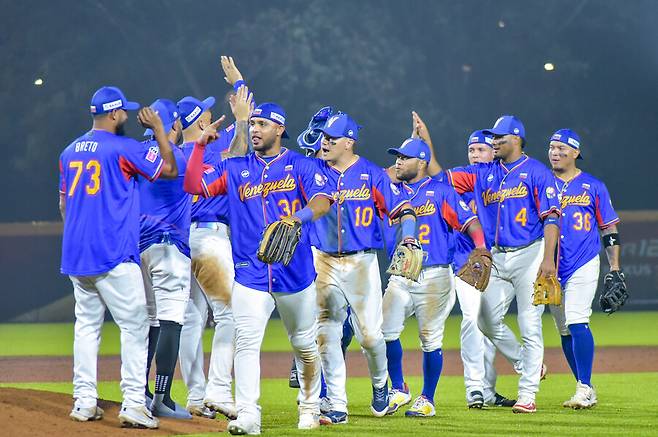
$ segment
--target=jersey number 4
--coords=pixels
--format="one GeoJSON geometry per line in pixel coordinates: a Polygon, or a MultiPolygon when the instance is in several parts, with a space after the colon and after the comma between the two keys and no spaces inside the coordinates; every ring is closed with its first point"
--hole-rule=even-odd
{"type": "Polygon", "coordinates": [[[101,164],[96,160],[89,160],[86,164],[82,161],[73,161],[69,162],[69,169],[75,169],[75,174],[68,192],[69,197],[73,196],[78,185],[79,180],[84,169],[89,173],[90,179],[86,185],[85,190],[88,195],[95,195],[100,189],[100,182],[101,164]]]}

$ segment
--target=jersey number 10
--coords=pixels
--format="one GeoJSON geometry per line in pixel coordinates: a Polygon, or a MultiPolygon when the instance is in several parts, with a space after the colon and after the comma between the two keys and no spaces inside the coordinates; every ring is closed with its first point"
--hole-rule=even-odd
{"type": "Polygon", "coordinates": [[[84,168],[89,174],[90,178],[89,182],[85,186],[86,195],[95,195],[100,189],[100,180],[101,164],[96,160],[89,160],[86,164],[82,161],[69,161],[69,169],[75,169],[75,174],[67,195],[70,197],[74,195],[77,186],[84,168]]]}

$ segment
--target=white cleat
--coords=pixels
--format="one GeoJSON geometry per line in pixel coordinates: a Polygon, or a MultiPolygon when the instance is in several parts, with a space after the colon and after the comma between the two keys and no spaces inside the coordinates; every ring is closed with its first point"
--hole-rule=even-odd
{"type": "Polygon", "coordinates": [[[86,408],[76,407],[74,406],[69,416],[72,420],[82,422],[101,420],[103,417],[104,412],[101,408],[97,406],[86,408]]]}
{"type": "Polygon", "coordinates": [[[577,409],[586,409],[594,407],[597,403],[596,393],[593,387],[588,386],[578,381],[576,391],[573,397],[563,403],[563,407],[577,409]]]}
{"type": "Polygon", "coordinates": [[[142,428],[157,429],[159,426],[159,422],[145,406],[141,406],[139,407],[122,407],[118,417],[122,427],[142,428]]]}
{"type": "Polygon", "coordinates": [[[234,402],[219,402],[209,399],[205,399],[204,403],[210,410],[214,411],[223,415],[229,419],[233,420],[237,419],[237,410],[234,402]]]}
{"type": "Polygon", "coordinates": [[[255,421],[242,421],[239,419],[229,421],[227,429],[231,435],[260,435],[261,431],[260,424],[255,421]]]}
{"type": "Polygon", "coordinates": [[[333,410],[333,407],[331,402],[329,398],[325,396],[320,399],[320,412],[323,414],[327,413],[333,410]]]}
{"type": "Polygon", "coordinates": [[[307,412],[301,413],[300,411],[298,425],[298,429],[305,430],[316,429],[320,427],[319,415],[313,413],[307,412]]]}

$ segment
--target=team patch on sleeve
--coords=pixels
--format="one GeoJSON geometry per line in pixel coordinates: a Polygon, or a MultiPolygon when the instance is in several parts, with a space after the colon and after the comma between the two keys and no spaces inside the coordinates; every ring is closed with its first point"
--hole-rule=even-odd
{"type": "Polygon", "coordinates": [[[149,148],[145,158],[145,159],[153,164],[158,157],[159,153],[159,148],[155,146],[153,146],[149,148]]]}

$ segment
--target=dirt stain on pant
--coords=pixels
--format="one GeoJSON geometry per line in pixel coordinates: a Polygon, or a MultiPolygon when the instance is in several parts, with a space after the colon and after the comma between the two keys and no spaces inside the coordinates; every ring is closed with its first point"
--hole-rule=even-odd
{"type": "Polygon", "coordinates": [[[192,259],[192,271],[200,286],[207,295],[216,299],[229,306],[231,301],[231,291],[232,281],[229,280],[230,275],[228,271],[221,266],[213,256],[201,255],[192,259]]]}

